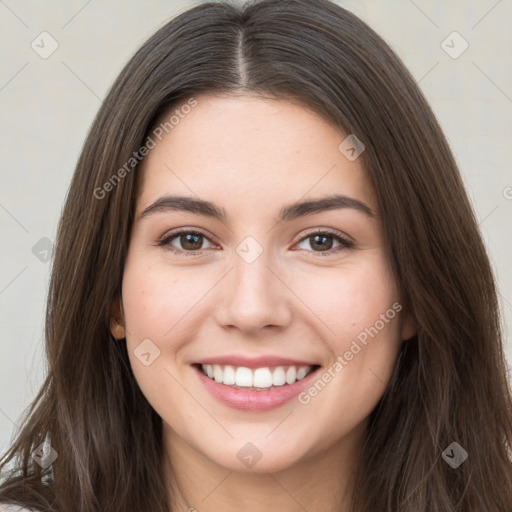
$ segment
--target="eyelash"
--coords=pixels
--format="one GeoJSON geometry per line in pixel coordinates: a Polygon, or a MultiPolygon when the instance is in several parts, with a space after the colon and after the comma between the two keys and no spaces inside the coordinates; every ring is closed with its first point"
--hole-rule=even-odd
{"type": "MultiPolygon", "coordinates": [[[[343,249],[349,249],[353,247],[354,243],[342,237],[336,232],[326,229],[315,231],[311,231],[305,234],[301,238],[297,243],[298,244],[316,235],[324,236],[332,238],[340,244],[338,247],[330,249],[326,251],[316,251],[308,250],[308,252],[312,252],[321,257],[329,256],[343,249]]],[[[200,254],[203,250],[188,251],[181,249],[177,249],[169,244],[174,240],[174,239],[183,234],[187,234],[198,235],[206,239],[213,244],[213,242],[204,234],[199,231],[192,230],[186,229],[180,229],[166,235],[156,245],[160,247],[164,247],[173,252],[187,256],[192,256],[200,254]]]]}

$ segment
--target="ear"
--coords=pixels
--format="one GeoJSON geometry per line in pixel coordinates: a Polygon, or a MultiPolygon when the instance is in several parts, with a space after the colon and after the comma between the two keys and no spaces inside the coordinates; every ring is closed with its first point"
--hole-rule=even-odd
{"type": "Polygon", "coordinates": [[[114,300],[111,308],[110,331],[114,338],[120,340],[125,337],[125,333],[124,316],[120,296],[114,300]]]}
{"type": "Polygon", "coordinates": [[[401,315],[401,339],[405,341],[411,338],[417,334],[418,330],[418,326],[416,321],[413,315],[408,309],[404,309],[401,315]]]}

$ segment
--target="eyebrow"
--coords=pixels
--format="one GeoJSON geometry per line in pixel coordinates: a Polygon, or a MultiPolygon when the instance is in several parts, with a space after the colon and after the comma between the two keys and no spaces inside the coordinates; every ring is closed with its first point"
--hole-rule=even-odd
{"type": "MultiPolygon", "coordinates": [[[[288,221],[301,217],[318,213],[329,210],[349,208],[366,215],[371,218],[375,217],[373,210],[365,203],[356,199],[343,195],[336,194],[320,198],[307,200],[294,203],[284,206],[275,220],[275,222],[288,221]]],[[[159,198],[154,202],[142,211],[139,217],[141,219],[157,212],[176,211],[184,211],[222,221],[224,221],[228,218],[224,209],[217,206],[212,202],[188,196],[165,195],[159,198]]]]}

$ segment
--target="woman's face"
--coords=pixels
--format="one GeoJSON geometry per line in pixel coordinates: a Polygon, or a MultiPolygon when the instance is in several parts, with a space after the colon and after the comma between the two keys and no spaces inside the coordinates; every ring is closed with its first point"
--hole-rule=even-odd
{"type": "Polygon", "coordinates": [[[342,448],[364,432],[365,421],[385,390],[402,340],[414,335],[412,323],[405,318],[387,258],[377,199],[356,147],[341,133],[306,107],[282,100],[227,96],[202,95],[168,130],[144,159],[134,222],[122,284],[122,302],[128,353],[137,382],[150,404],[163,419],[165,439],[172,445],[232,471],[277,471],[342,448]]]}

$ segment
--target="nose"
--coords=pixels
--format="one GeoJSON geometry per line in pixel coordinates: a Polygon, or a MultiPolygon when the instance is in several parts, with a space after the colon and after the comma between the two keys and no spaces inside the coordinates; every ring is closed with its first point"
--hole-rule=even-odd
{"type": "Polygon", "coordinates": [[[249,263],[235,253],[232,262],[233,267],[224,280],[218,291],[218,304],[216,308],[216,317],[218,324],[224,327],[236,328],[247,334],[256,334],[265,327],[284,327],[288,325],[291,319],[291,306],[290,301],[293,296],[285,285],[286,279],[278,269],[279,267],[268,258],[265,251],[256,260],[249,263]]]}

